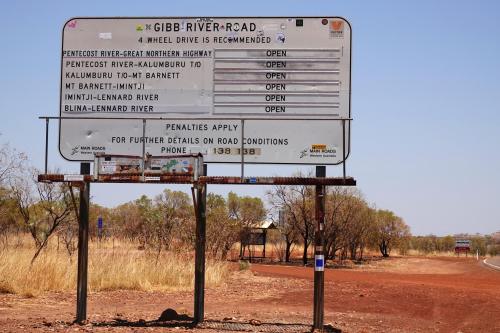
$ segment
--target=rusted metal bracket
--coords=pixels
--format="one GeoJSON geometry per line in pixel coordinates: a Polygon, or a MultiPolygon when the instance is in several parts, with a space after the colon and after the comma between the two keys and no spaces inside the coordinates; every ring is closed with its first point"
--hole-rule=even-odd
{"type": "Polygon", "coordinates": [[[95,179],[92,175],[75,175],[53,174],[42,174],[38,175],[38,182],[68,182],[75,186],[83,186],[84,182],[97,183],[139,183],[184,184],[203,185],[207,184],[236,185],[246,184],[251,185],[312,185],[335,186],[356,186],[356,180],[351,177],[330,177],[326,178],[308,177],[243,177],[215,176],[200,176],[196,181],[193,176],[175,175],[162,175],[145,173],[144,181],[141,174],[115,174],[103,176],[99,176],[99,179],[95,179]],[[80,176],[80,180],[75,180],[74,176],[80,176]]]}

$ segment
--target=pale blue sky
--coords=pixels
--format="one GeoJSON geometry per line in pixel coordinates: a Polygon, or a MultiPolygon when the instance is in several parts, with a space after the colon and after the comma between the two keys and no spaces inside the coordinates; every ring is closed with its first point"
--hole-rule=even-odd
{"type": "MultiPolygon", "coordinates": [[[[409,224],[414,234],[472,232],[489,233],[500,230],[500,129],[500,1],[440,1],[432,0],[410,1],[214,1],[123,1],[2,1],[0,8],[1,47],[0,52],[0,143],[9,142],[19,150],[27,152],[36,166],[43,167],[44,127],[38,115],[58,116],[61,33],[62,26],[68,18],[78,16],[342,16],[349,20],[353,29],[352,86],[352,114],[354,118],[352,138],[352,154],[348,162],[348,173],[355,177],[367,200],[379,207],[393,210],[409,224]]],[[[148,185],[92,185],[93,202],[111,206],[134,199],[142,193],[152,195],[161,191],[164,186],[148,185]]],[[[56,138],[57,127],[53,123],[50,147],[50,167],[68,171],[78,171],[78,164],[65,162],[59,157],[56,138]]],[[[289,175],[300,168],[289,166],[257,166],[247,168],[247,175],[289,175]]],[[[263,195],[265,187],[235,187],[211,186],[210,190],[225,193],[232,189],[243,195],[263,195]]],[[[209,165],[209,174],[238,174],[239,166],[209,165]]],[[[340,168],[328,167],[327,175],[335,175],[341,172],[340,168]]]]}

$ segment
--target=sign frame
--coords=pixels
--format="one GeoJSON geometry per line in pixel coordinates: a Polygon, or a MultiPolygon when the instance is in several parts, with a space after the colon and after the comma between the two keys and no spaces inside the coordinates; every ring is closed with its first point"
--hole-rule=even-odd
{"type": "MultiPolygon", "coordinates": [[[[61,150],[62,134],[61,132],[63,119],[89,119],[102,120],[106,119],[117,120],[155,121],[208,119],[207,117],[173,117],[165,116],[152,118],[146,117],[126,117],[122,118],[118,117],[64,117],[62,100],[63,96],[64,36],[64,30],[69,23],[75,20],[116,20],[145,19],[149,20],[176,19],[198,19],[202,20],[221,19],[336,19],[344,21],[349,28],[349,71],[348,75],[349,79],[348,100],[348,118],[323,118],[319,116],[316,118],[301,118],[297,117],[289,118],[285,117],[275,118],[249,117],[250,118],[240,117],[236,118],[219,116],[210,116],[209,119],[213,120],[264,120],[305,121],[316,120],[336,122],[342,122],[344,146],[342,159],[335,163],[315,162],[298,162],[294,163],[286,162],[261,162],[245,161],[242,153],[242,160],[237,162],[223,161],[205,161],[205,163],[222,164],[237,164],[288,165],[340,165],[345,163],[351,152],[351,142],[352,78],[352,27],[349,21],[345,18],[341,16],[243,16],[155,16],[142,16],[120,17],[106,16],[102,17],[88,16],[72,17],[65,22],[62,28],[61,53],[60,89],[59,103],[59,123],[58,150],[62,158],[68,161],[77,162],[91,162],[91,160],[85,159],[70,159],[65,156],[61,150]]],[[[109,152],[109,154],[114,154],[114,152],[109,152]]]]}

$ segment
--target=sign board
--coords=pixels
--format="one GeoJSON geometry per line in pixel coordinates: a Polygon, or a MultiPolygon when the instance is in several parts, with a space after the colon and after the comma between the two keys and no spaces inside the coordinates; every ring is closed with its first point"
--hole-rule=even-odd
{"type": "Polygon", "coordinates": [[[471,247],[471,241],[469,240],[456,240],[455,245],[455,252],[470,251],[471,247]]]}
{"type": "Polygon", "coordinates": [[[127,176],[136,176],[143,175],[147,176],[145,180],[156,181],[160,180],[159,176],[193,176],[197,178],[200,166],[204,163],[201,155],[181,155],[159,156],[153,156],[147,155],[144,161],[141,156],[117,155],[112,155],[96,154],[94,162],[94,178],[101,180],[110,179],[110,176],[118,176],[122,179],[127,179],[127,176]]]}
{"type": "Polygon", "coordinates": [[[83,175],[67,174],[69,175],[64,175],[64,181],[70,181],[68,182],[75,181],[83,181],[84,179],[84,175],[83,175]]]}
{"type": "Polygon", "coordinates": [[[97,225],[98,230],[97,228],[98,238],[100,239],[102,238],[103,230],[103,219],[100,215],[98,218],[97,225]]]}
{"type": "Polygon", "coordinates": [[[102,155],[96,155],[95,162],[94,166],[98,175],[126,174],[137,174],[142,173],[143,169],[143,162],[140,156],[102,155]]]}
{"type": "Polygon", "coordinates": [[[241,241],[243,245],[265,245],[265,237],[264,233],[260,232],[251,232],[246,235],[245,236],[241,241]]]}
{"type": "Polygon", "coordinates": [[[351,28],[347,21],[338,17],[274,18],[235,17],[217,18],[73,18],[64,25],[61,70],[60,123],[60,152],[67,160],[92,161],[95,153],[131,155],[142,155],[143,127],[142,117],[147,119],[144,138],[147,153],[155,155],[202,153],[206,162],[240,162],[242,152],[247,163],[337,164],[343,161],[342,141],[349,138],[349,121],[344,132],[341,119],[350,119],[351,28]]]}
{"type": "Polygon", "coordinates": [[[325,263],[324,259],[324,255],[315,255],[315,271],[324,271],[325,263]]]}

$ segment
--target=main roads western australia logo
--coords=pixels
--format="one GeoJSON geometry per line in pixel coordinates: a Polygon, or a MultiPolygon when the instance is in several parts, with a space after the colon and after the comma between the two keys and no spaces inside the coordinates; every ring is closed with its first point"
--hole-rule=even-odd
{"type": "Polygon", "coordinates": [[[312,144],[311,147],[301,150],[299,156],[300,158],[311,157],[329,158],[333,158],[337,156],[337,148],[335,147],[329,147],[325,144],[312,144]]]}

